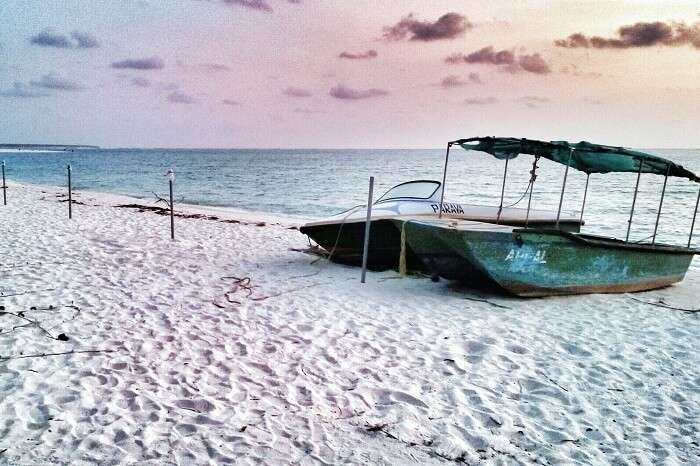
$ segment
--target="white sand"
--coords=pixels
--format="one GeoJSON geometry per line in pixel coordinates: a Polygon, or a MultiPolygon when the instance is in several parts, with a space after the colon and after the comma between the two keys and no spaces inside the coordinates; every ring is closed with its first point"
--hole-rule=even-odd
{"type": "MultiPolygon", "coordinates": [[[[397,278],[396,272],[368,273],[368,284],[359,284],[359,269],[321,262],[311,265],[314,257],[290,250],[308,244],[298,231],[287,229],[295,220],[217,209],[214,215],[245,219],[250,225],[198,219],[176,219],[178,241],[169,241],[169,217],[109,206],[117,203],[146,201],[83,193],[69,222],[66,203],[57,202],[57,189],[11,184],[9,205],[0,209],[0,305],[38,323],[52,335],[65,334],[69,341],[55,341],[34,325],[11,315],[0,315],[0,358],[96,349],[113,351],[0,360],[0,464],[187,464],[264,463],[435,464],[456,461],[490,464],[700,464],[700,315],[642,305],[624,294],[525,300],[483,295],[421,278],[397,278]],[[225,296],[236,287],[229,276],[250,277],[254,289],[250,296],[241,288],[225,296]]],[[[696,259],[684,282],[669,289],[633,295],[648,302],[661,297],[676,307],[699,307],[700,268],[696,259]]]]}

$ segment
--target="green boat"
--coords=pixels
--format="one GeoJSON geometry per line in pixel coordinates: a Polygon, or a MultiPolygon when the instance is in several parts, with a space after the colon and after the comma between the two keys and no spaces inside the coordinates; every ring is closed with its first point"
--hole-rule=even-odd
{"type": "Polygon", "coordinates": [[[665,287],[682,280],[697,250],[664,245],[633,244],[610,238],[556,230],[508,228],[485,224],[477,225],[459,222],[409,221],[403,225],[406,238],[412,249],[428,270],[435,272],[444,278],[460,281],[480,287],[492,285],[513,295],[530,297],[569,294],[631,292],[665,287]]]}
{"type": "Polygon", "coordinates": [[[444,278],[464,282],[471,285],[495,287],[513,295],[529,297],[589,293],[616,293],[641,291],[665,287],[683,280],[693,258],[700,250],[691,248],[692,237],[700,197],[698,193],[687,247],[659,244],[655,240],[668,176],[682,177],[700,183],[698,176],[671,161],[652,155],[620,148],[586,143],[549,142],[507,138],[471,138],[450,142],[447,147],[459,145],[466,149],[486,152],[506,161],[522,154],[530,154],[565,164],[566,168],[559,206],[561,212],[569,167],[588,173],[637,172],[637,182],[625,240],[568,231],[561,228],[516,227],[442,218],[426,220],[394,220],[407,245],[429,271],[444,278]],[[665,176],[653,237],[650,243],[630,243],[629,236],[641,173],[652,173],[665,176]]]}

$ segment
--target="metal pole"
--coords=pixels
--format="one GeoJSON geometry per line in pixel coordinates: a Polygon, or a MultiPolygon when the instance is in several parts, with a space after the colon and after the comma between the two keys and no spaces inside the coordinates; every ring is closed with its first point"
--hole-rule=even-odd
{"type": "Polygon", "coordinates": [[[174,171],[171,169],[168,174],[169,178],[169,182],[170,216],[171,236],[171,240],[175,240],[174,223],[174,208],[173,189],[174,175],[174,171]]]}
{"type": "Polygon", "coordinates": [[[497,216],[497,225],[500,221],[500,217],[502,212],[504,198],[504,194],[506,182],[508,166],[509,158],[506,158],[502,188],[501,196],[500,201],[499,208],[497,216]]]}
{"type": "Polygon", "coordinates": [[[658,226],[660,218],[662,207],[664,199],[667,182],[670,171],[670,165],[667,166],[667,171],[665,176],[662,190],[662,194],[659,206],[657,213],[657,216],[653,235],[652,240],[652,245],[654,244],[657,233],[658,226]]]}
{"type": "Polygon", "coordinates": [[[6,188],[5,169],[5,161],[3,160],[1,166],[2,164],[2,178],[3,186],[2,184],[3,194],[3,205],[7,205],[6,193],[7,187],[6,188]]]}
{"type": "Polygon", "coordinates": [[[699,189],[695,207],[693,217],[688,243],[688,248],[692,247],[691,246],[692,237],[697,214],[699,203],[700,205],[700,189],[699,189]]]}
{"type": "Polygon", "coordinates": [[[451,142],[448,142],[446,152],[444,169],[443,173],[441,197],[440,202],[438,219],[442,217],[445,188],[447,168],[449,157],[450,148],[452,144],[451,142]]]}
{"type": "Polygon", "coordinates": [[[370,176],[369,181],[369,189],[366,220],[365,229],[362,262],[361,283],[365,283],[366,272],[368,257],[368,252],[370,232],[371,218],[371,214],[373,195],[374,176],[370,176]]]}
{"type": "Polygon", "coordinates": [[[527,228],[529,220],[529,215],[531,204],[532,196],[534,188],[534,183],[536,179],[536,174],[535,174],[537,167],[536,162],[537,164],[538,157],[536,156],[533,164],[533,168],[531,172],[531,178],[530,191],[529,195],[527,211],[526,210],[525,228],[527,228]]]}
{"type": "Polygon", "coordinates": [[[636,184],[630,215],[628,222],[628,227],[625,242],[628,242],[631,228],[632,222],[636,201],[640,179],[643,163],[643,159],[640,159],[640,162],[636,184]]]}
{"type": "Polygon", "coordinates": [[[580,224],[583,223],[583,216],[585,208],[587,194],[587,190],[589,182],[590,173],[587,173],[587,175],[583,198],[581,211],[580,218],[580,224]]]}
{"type": "Polygon", "coordinates": [[[71,166],[70,163],[67,167],[68,175],[68,205],[69,219],[72,219],[72,188],[71,171],[71,166]]]}
{"type": "Polygon", "coordinates": [[[559,229],[560,216],[562,208],[564,195],[570,164],[574,150],[575,149],[571,148],[569,157],[567,163],[561,192],[559,205],[557,214],[556,223],[556,228],[559,229]]]}

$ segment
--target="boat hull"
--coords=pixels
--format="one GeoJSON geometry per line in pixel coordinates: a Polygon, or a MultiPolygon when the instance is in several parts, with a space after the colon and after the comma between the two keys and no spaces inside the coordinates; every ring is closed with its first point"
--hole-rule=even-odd
{"type": "MultiPolygon", "coordinates": [[[[333,261],[350,265],[361,265],[364,243],[365,221],[348,222],[308,224],[301,227],[300,232],[308,236],[327,251],[333,261]]],[[[371,224],[368,257],[368,268],[378,271],[396,269],[399,265],[401,250],[401,227],[407,220],[403,218],[372,219],[371,224]]],[[[407,242],[405,250],[406,264],[409,270],[426,271],[423,261],[419,260],[407,242]]],[[[562,224],[563,228],[573,231],[578,231],[580,225],[576,222],[569,221],[562,224]]],[[[538,224],[545,227],[554,225],[550,222],[542,222],[538,224]]]]}
{"type": "MultiPolygon", "coordinates": [[[[330,257],[333,261],[350,265],[360,265],[362,261],[365,229],[365,222],[352,222],[354,223],[310,225],[301,227],[300,231],[305,234],[330,253],[330,257]]],[[[371,221],[370,237],[368,255],[368,268],[379,271],[398,267],[401,250],[401,233],[391,220],[387,219],[371,221]]],[[[422,270],[422,264],[415,256],[411,250],[407,249],[406,253],[407,267],[413,270],[422,270]]]]}
{"type": "Polygon", "coordinates": [[[436,222],[406,222],[406,240],[416,255],[430,271],[444,277],[468,283],[488,281],[511,294],[528,297],[592,293],[616,293],[640,291],[665,287],[682,280],[696,251],[668,246],[632,245],[614,239],[575,234],[554,230],[516,229],[505,231],[474,230],[455,228],[436,222]]]}

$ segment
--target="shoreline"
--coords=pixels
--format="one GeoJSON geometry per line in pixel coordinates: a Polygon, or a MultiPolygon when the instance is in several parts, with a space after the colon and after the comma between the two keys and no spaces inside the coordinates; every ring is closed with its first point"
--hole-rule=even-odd
{"type": "MultiPolygon", "coordinates": [[[[285,226],[296,227],[312,220],[304,217],[248,210],[232,207],[214,206],[195,204],[179,203],[175,198],[175,214],[206,217],[217,216],[216,220],[227,221],[238,221],[246,223],[256,223],[263,222],[285,226]]],[[[140,198],[124,194],[87,190],[72,190],[74,201],[81,201],[85,200],[97,202],[114,207],[131,204],[152,207],[164,206],[153,198],[140,198]]],[[[7,182],[9,203],[11,188],[21,188],[43,192],[54,191],[58,194],[67,193],[67,187],[61,186],[42,185],[15,181],[8,178],[7,182]]]]}

